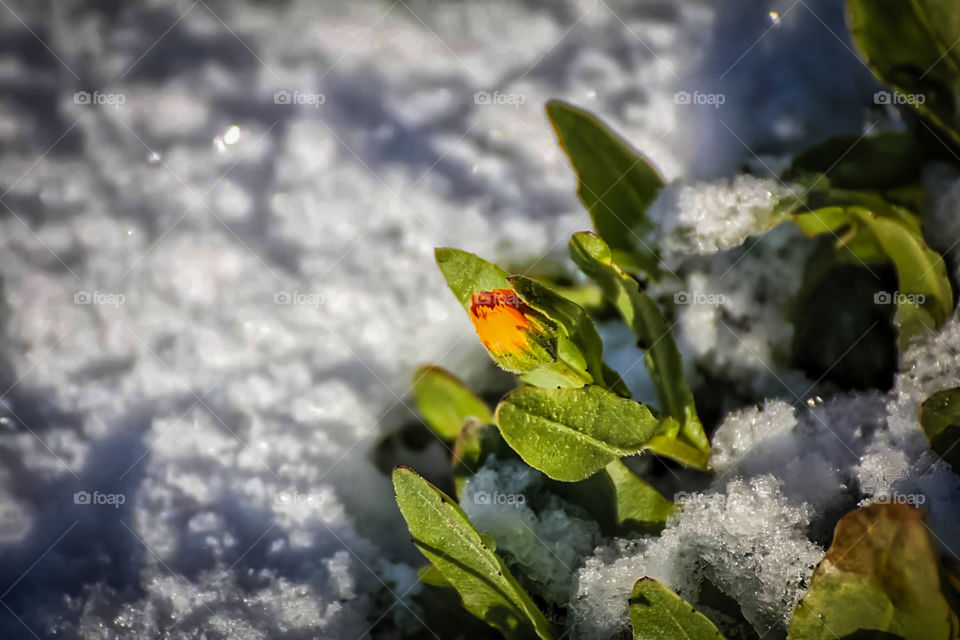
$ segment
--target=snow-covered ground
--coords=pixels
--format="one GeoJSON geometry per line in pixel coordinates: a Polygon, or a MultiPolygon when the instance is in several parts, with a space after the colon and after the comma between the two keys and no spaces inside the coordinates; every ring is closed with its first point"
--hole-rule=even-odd
{"type": "MultiPolygon", "coordinates": [[[[380,436],[413,419],[407,387],[413,366],[437,361],[482,386],[490,367],[432,263],[432,247],[452,244],[498,260],[563,259],[567,237],[589,224],[574,195],[574,181],[542,112],[546,99],[559,97],[596,111],[647,154],[668,178],[729,176],[745,164],[758,168],[829,134],[863,129],[874,82],[849,49],[839,2],[695,2],[610,0],[246,2],[224,0],[111,2],[7,0],[0,7],[0,262],[3,294],[0,441],[0,638],[388,638],[419,623],[405,600],[419,563],[373,453],[380,436]],[[677,91],[723,97],[723,105],[676,103],[677,91]]],[[[700,527],[702,547],[719,559],[731,542],[715,531],[738,510],[762,510],[752,541],[782,534],[783,546],[756,569],[760,595],[744,613],[759,624],[777,619],[772,602],[791,600],[802,564],[817,555],[795,525],[807,516],[799,501],[815,499],[789,483],[781,494],[767,471],[722,479],[727,502],[693,501],[691,521],[660,542],[665,559],[700,527]]],[[[606,548],[590,559],[579,582],[597,589],[582,606],[586,627],[604,630],[612,625],[601,600],[622,584],[601,571],[606,562],[645,562],[606,548]]],[[[865,458],[861,475],[877,474],[884,452],[865,458]]],[[[413,463],[428,466],[444,453],[437,443],[413,463]]],[[[579,550],[599,542],[588,527],[577,530],[579,550]]],[[[789,423],[788,407],[766,408],[789,423]]]]}

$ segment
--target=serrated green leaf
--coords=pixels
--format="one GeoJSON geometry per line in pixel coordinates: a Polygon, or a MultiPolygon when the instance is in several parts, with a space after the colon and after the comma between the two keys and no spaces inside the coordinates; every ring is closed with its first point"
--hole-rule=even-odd
{"type": "Polygon", "coordinates": [[[642,578],[635,583],[630,600],[630,612],[634,640],[723,640],[723,636],[712,622],[671,590],[657,581],[650,578],[642,578]]]}
{"type": "Polygon", "coordinates": [[[497,424],[504,438],[526,463],[556,480],[571,482],[587,478],[618,458],[639,452],[656,432],[659,423],[644,405],[620,397],[598,386],[588,386],[580,389],[544,389],[528,387],[513,391],[502,400],[495,413],[497,424]]]}
{"type": "MultiPolygon", "coordinates": [[[[847,0],[848,20],[854,44],[878,78],[900,93],[902,102],[914,108],[952,138],[955,143],[960,143],[960,52],[955,45],[960,39],[960,13],[952,0],[847,0]]],[[[882,101],[893,102],[889,97],[882,101]]]]}
{"type": "Polygon", "coordinates": [[[413,377],[413,392],[418,409],[429,427],[442,438],[449,441],[454,439],[459,435],[466,418],[474,417],[484,422],[493,422],[493,416],[485,402],[472,393],[464,383],[451,373],[439,367],[431,365],[423,365],[416,370],[413,377]]]}
{"type": "Polygon", "coordinates": [[[814,572],[808,592],[795,610],[788,634],[789,640],[833,640],[868,631],[892,633],[906,640],[951,640],[956,637],[955,617],[942,593],[937,556],[920,512],[907,505],[895,504],[876,504],[850,512],[840,520],[836,528],[832,545],[814,572]]]}
{"type": "Polygon", "coordinates": [[[954,388],[935,393],[925,400],[921,406],[920,413],[920,423],[934,451],[947,462],[951,465],[955,472],[960,473],[960,388],[954,388]]]}
{"type": "Polygon", "coordinates": [[[558,359],[559,332],[554,322],[520,301],[508,282],[506,273],[497,266],[469,252],[451,248],[437,248],[435,252],[436,261],[450,288],[468,315],[480,340],[493,360],[502,368],[513,373],[522,374],[553,365],[558,359]]]}
{"type": "Polygon", "coordinates": [[[610,246],[619,263],[630,269],[637,269],[649,274],[657,273],[659,261],[654,249],[640,239],[652,227],[644,214],[664,184],[663,180],[646,158],[590,113],[560,101],[550,101],[547,106],[547,112],[558,137],[561,146],[566,152],[579,181],[578,195],[591,216],[596,231],[610,246]]]}
{"type": "MultiPolygon", "coordinates": [[[[900,346],[904,348],[923,332],[937,330],[951,317],[953,304],[952,291],[942,257],[926,245],[919,231],[919,224],[908,214],[888,205],[879,213],[861,206],[833,206],[794,216],[793,220],[805,234],[813,236],[836,232],[842,228],[848,228],[842,237],[860,236],[862,240],[861,251],[870,242],[892,262],[897,274],[899,292],[889,292],[889,299],[897,304],[894,320],[898,329],[900,346]]],[[[884,297],[877,300],[881,304],[888,303],[884,297]]]]}
{"type": "Polygon", "coordinates": [[[461,596],[464,608],[501,632],[509,640],[535,638],[550,640],[554,637],[548,622],[510,573],[504,563],[489,547],[474,528],[466,515],[453,500],[409,468],[397,467],[392,474],[398,504],[418,548],[461,596]]]}
{"type": "Polygon", "coordinates": [[[682,360],[671,330],[658,306],[641,290],[638,282],[620,269],[614,261],[609,248],[601,238],[589,232],[581,232],[573,235],[569,247],[571,257],[581,270],[601,287],[606,297],[617,309],[638,338],[638,344],[644,351],[644,361],[656,389],[663,414],[673,418],[680,426],[680,434],[685,443],[705,454],[709,453],[710,445],[697,414],[693,396],[684,378],[682,360]]]}

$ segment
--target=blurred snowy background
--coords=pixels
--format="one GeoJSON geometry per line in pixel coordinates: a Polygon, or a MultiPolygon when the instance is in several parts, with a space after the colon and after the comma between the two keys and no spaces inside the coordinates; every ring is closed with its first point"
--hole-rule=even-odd
{"type": "MultiPolygon", "coordinates": [[[[833,133],[862,131],[872,105],[873,79],[850,49],[840,2],[807,0],[698,2],[597,0],[157,1],[2,0],[0,8],[0,272],[3,296],[0,382],[0,638],[389,638],[420,624],[407,602],[419,563],[374,455],[380,436],[410,421],[409,378],[415,364],[438,361],[482,387],[490,367],[433,264],[432,248],[451,244],[499,260],[563,259],[569,233],[590,226],[575,197],[575,182],[542,111],[547,98],[562,98],[597,112],[647,154],[668,178],[728,176],[747,165],[759,168],[833,133]],[[677,90],[725,95],[722,106],[676,104],[677,90]]],[[[804,517],[763,482],[754,493],[770,497],[761,539],[804,517]]],[[[799,542],[782,552],[798,563],[818,553],[799,542]]],[[[437,444],[409,462],[428,467],[445,453],[437,444]]],[[[732,488],[729,501],[753,494],[741,483],[732,488]]],[[[760,581],[772,589],[782,575],[768,573],[760,581]]]]}

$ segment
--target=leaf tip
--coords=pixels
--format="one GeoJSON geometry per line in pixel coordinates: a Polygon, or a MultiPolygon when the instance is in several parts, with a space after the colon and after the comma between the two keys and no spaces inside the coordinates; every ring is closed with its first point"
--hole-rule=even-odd
{"type": "Polygon", "coordinates": [[[548,118],[553,122],[555,114],[565,109],[570,109],[574,107],[568,103],[559,99],[550,99],[545,103],[545,108],[548,118]]]}
{"type": "Polygon", "coordinates": [[[445,261],[452,253],[455,249],[448,247],[436,247],[434,250],[434,255],[435,261],[439,264],[445,261]]]}
{"type": "Polygon", "coordinates": [[[412,467],[405,465],[398,465],[393,468],[392,473],[392,477],[395,484],[398,479],[403,477],[413,475],[411,476],[421,477],[412,467]]]}
{"type": "Polygon", "coordinates": [[[415,384],[419,382],[424,377],[432,373],[446,373],[446,371],[437,365],[429,363],[422,363],[415,368],[412,377],[412,382],[415,384]]]}

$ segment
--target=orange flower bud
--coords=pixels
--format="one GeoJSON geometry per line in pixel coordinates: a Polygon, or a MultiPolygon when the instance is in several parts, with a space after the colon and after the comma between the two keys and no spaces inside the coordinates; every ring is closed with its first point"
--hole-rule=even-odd
{"type": "Polygon", "coordinates": [[[551,320],[528,305],[511,289],[495,289],[472,294],[471,298],[470,317],[479,338],[495,361],[506,370],[518,373],[525,373],[556,360],[556,328],[551,320]]]}

